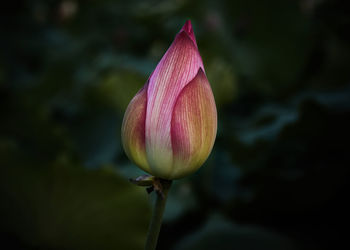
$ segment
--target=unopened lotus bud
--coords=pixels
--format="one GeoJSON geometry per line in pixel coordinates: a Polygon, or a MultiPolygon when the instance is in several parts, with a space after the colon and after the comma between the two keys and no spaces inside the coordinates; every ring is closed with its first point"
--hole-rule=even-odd
{"type": "Polygon", "coordinates": [[[211,88],[206,76],[202,60],[199,53],[191,22],[187,21],[175,38],[173,42],[153,72],[144,86],[131,101],[125,113],[122,126],[122,143],[128,157],[138,166],[145,171],[157,177],[170,180],[186,176],[194,172],[205,162],[211,151],[215,140],[217,128],[217,114],[215,102],[211,88]]]}

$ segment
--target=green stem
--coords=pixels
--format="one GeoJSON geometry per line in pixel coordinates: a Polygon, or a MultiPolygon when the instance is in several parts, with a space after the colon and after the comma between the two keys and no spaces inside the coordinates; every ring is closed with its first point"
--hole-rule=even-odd
{"type": "Polygon", "coordinates": [[[157,242],[162,222],[162,219],[166,204],[167,197],[172,181],[161,179],[159,179],[160,187],[161,188],[160,192],[156,192],[156,200],[151,221],[148,232],[147,239],[145,247],[145,250],[155,250],[157,245],[157,242]]]}

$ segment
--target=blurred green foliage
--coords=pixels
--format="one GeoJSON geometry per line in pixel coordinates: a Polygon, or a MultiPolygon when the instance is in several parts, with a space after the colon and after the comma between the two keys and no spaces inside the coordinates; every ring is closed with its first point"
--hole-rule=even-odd
{"type": "Polygon", "coordinates": [[[31,163],[26,161],[11,159],[12,166],[7,162],[1,164],[7,166],[1,177],[2,202],[1,213],[7,216],[2,216],[2,227],[7,227],[8,232],[16,232],[17,236],[35,249],[38,247],[44,249],[143,249],[148,222],[149,210],[144,192],[132,186],[124,179],[116,175],[113,169],[104,168],[100,170],[87,171],[77,164],[70,163],[62,156],[51,165],[38,166],[39,162],[31,163]],[[132,241],[130,241],[129,235],[132,235],[132,241]]]}
{"type": "Polygon", "coordinates": [[[298,0],[294,1],[224,0],[220,1],[200,0],[130,1],[19,0],[5,2],[1,9],[0,56],[0,249],[142,249],[150,216],[150,203],[144,190],[127,182],[127,178],[139,176],[143,172],[131,164],[122,150],[119,132],[124,111],[131,98],[141,88],[186,19],[191,19],[209,80],[212,86],[218,108],[219,128],[214,150],[205,165],[193,176],[175,182],[170,194],[158,249],[255,249],[337,249],[348,238],[343,228],[349,209],[347,198],[349,164],[350,66],[350,8],[346,0],[298,0]]]}

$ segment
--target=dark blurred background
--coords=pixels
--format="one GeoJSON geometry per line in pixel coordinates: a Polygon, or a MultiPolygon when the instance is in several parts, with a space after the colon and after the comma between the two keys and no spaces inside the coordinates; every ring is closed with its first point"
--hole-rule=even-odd
{"type": "Polygon", "coordinates": [[[203,0],[129,1],[95,0],[78,1],[68,0],[54,1],[35,0],[31,1],[2,1],[0,12],[0,249],[118,249],[123,250],[142,249],[151,213],[151,201],[144,189],[130,184],[127,179],[143,173],[126,158],[120,143],[120,127],[124,111],[130,100],[146,80],[186,20],[192,20],[200,52],[217,102],[219,125],[217,139],[212,153],[205,165],[194,175],[175,182],[170,194],[158,248],[165,250],[211,250],[216,249],[257,250],[337,249],[342,243],[348,245],[347,220],[349,211],[348,194],[350,89],[350,9],[347,1],[329,0],[235,0],[217,1],[203,0]]]}

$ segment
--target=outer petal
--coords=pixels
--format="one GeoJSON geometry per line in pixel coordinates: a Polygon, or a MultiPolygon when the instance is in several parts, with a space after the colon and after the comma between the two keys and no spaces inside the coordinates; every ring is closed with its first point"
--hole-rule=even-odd
{"type": "Polygon", "coordinates": [[[189,174],[197,170],[202,165],[209,155],[212,149],[215,140],[217,129],[217,112],[214,97],[208,81],[203,71],[200,69],[195,77],[182,91],[176,103],[173,114],[173,118],[171,124],[171,134],[173,153],[174,154],[172,171],[166,177],[170,179],[180,178],[189,174]]]}
{"type": "Polygon", "coordinates": [[[152,173],[160,173],[160,177],[172,164],[172,147],[170,135],[171,119],[173,109],[177,98],[182,89],[195,77],[199,68],[203,68],[203,64],[196,45],[192,29],[188,22],[176,37],[174,41],[157,66],[150,78],[149,82],[147,106],[146,126],[146,147],[147,157],[152,173]]]}
{"type": "Polygon", "coordinates": [[[122,143],[125,151],[128,157],[138,166],[144,170],[148,172],[150,171],[149,165],[147,161],[145,143],[145,125],[147,102],[147,96],[148,82],[135,96],[131,101],[128,106],[123,119],[121,135],[122,135],[122,143]]]}
{"type": "Polygon", "coordinates": [[[186,22],[180,31],[180,32],[185,31],[187,34],[191,39],[196,47],[198,47],[196,41],[195,37],[191,23],[190,19],[189,21],[188,19],[186,22]]]}

